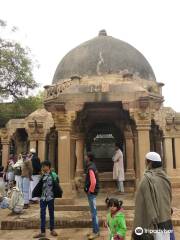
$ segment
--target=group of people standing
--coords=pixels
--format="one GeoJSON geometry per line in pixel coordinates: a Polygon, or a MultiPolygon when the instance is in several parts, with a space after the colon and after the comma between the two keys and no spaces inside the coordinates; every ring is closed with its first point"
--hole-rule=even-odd
{"type": "Polygon", "coordinates": [[[29,203],[36,203],[38,199],[36,198],[32,198],[32,191],[39,181],[41,172],[41,165],[40,160],[37,155],[35,149],[31,148],[29,153],[25,154],[19,154],[18,158],[16,162],[15,161],[11,155],[10,158],[7,163],[7,165],[4,170],[4,179],[7,186],[7,191],[9,188],[9,184],[13,181],[17,182],[16,183],[16,187],[22,192],[24,200],[24,207],[25,209],[29,207],[29,203]]]}
{"type": "MultiPolygon", "coordinates": [[[[146,169],[137,189],[135,200],[134,222],[132,232],[132,240],[175,240],[171,216],[173,212],[171,208],[172,194],[171,184],[167,176],[162,167],[162,161],[160,155],[155,152],[150,152],[145,155],[146,169]]],[[[24,158],[20,155],[16,163],[14,163],[10,158],[5,172],[9,182],[10,191],[7,195],[7,199],[9,199],[9,208],[17,212],[19,212],[22,206],[28,207],[29,201],[30,200],[36,201],[38,197],[40,204],[41,232],[33,237],[35,238],[46,237],[45,229],[46,219],[46,209],[48,206],[50,218],[50,231],[52,236],[58,236],[54,229],[54,199],[61,197],[63,192],[59,184],[59,179],[55,172],[52,170],[50,161],[45,161],[40,164],[40,161],[37,156],[34,149],[31,149],[29,154],[24,158]],[[18,206],[13,206],[12,199],[16,199],[18,195],[20,201],[18,206]],[[41,170],[42,172],[40,177],[41,170]]],[[[92,218],[92,223],[93,229],[92,233],[86,235],[89,240],[98,238],[100,235],[100,231],[96,203],[96,199],[99,192],[99,184],[98,171],[95,164],[95,158],[93,153],[88,152],[86,158],[86,175],[84,189],[87,197],[92,218]]],[[[126,225],[125,214],[122,207],[123,202],[117,198],[108,198],[105,200],[108,210],[107,219],[104,225],[109,230],[109,240],[125,240],[126,233],[127,229],[126,225]]],[[[123,155],[117,143],[115,146],[115,153],[112,159],[114,163],[113,173],[113,177],[117,182],[119,192],[124,192],[124,178],[123,155]]],[[[6,208],[6,201],[0,194],[0,204],[1,208],[6,208]]]]}
{"type": "Polygon", "coordinates": [[[45,237],[46,227],[46,208],[48,207],[49,212],[50,226],[50,233],[53,237],[58,235],[54,229],[55,225],[54,212],[54,199],[62,197],[63,192],[60,186],[59,177],[51,167],[51,163],[47,160],[40,163],[40,161],[36,154],[34,149],[31,149],[29,154],[25,155],[26,156],[19,155],[18,159],[15,164],[11,158],[8,162],[8,164],[4,172],[2,166],[0,169],[0,209],[4,209],[9,208],[13,213],[18,214],[23,213],[24,209],[29,208],[29,202],[36,203],[37,201],[40,205],[41,231],[40,233],[35,235],[34,238],[41,238],[45,237]],[[4,180],[8,181],[7,182],[7,191],[4,191],[4,180]]]}

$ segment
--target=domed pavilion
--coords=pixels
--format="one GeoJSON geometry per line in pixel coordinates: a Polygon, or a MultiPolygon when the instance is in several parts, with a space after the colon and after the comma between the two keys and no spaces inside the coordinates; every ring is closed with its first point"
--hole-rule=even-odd
{"type": "Polygon", "coordinates": [[[145,155],[149,150],[158,152],[161,156],[163,161],[163,165],[170,177],[177,180],[177,175],[180,174],[180,153],[178,150],[180,147],[180,114],[175,112],[173,109],[163,106],[162,88],[164,84],[157,81],[154,73],[148,61],[139,51],[129,44],[113,37],[107,35],[106,30],[101,30],[98,36],[80,45],[73,49],[62,59],[57,67],[53,78],[52,85],[45,86],[44,109],[38,110],[26,118],[18,122],[17,120],[10,120],[5,128],[1,129],[2,159],[2,163],[6,162],[9,151],[10,142],[13,138],[17,153],[23,150],[27,150],[31,147],[35,147],[41,159],[49,159],[59,175],[64,193],[67,198],[77,191],[77,179],[83,179],[84,169],[84,159],[86,152],[91,151],[95,154],[97,167],[99,171],[101,186],[112,186],[112,157],[114,150],[114,144],[119,143],[124,154],[125,176],[125,188],[135,188],[137,184],[142,176],[145,169],[145,155]],[[22,134],[19,132],[23,133],[26,144],[17,145],[17,141],[22,142],[22,134]]]}

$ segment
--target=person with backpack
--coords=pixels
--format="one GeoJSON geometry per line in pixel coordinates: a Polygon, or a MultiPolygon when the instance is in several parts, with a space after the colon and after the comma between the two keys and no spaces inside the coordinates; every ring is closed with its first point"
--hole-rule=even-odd
{"type": "Polygon", "coordinates": [[[53,236],[57,236],[57,234],[55,230],[54,229],[54,199],[57,198],[61,198],[63,193],[61,188],[59,184],[59,179],[57,174],[53,171],[51,171],[51,164],[49,161],[45,161],[41,164],[42,166],[42,170],[43,174],[39,182],[34,189],[32,193],[32,197],[39,197],[40,199],[40,208],[41,228],[41,233],[38,234],[33,237],[36,238],[42,238],[46,236],[46,208],[48,207],[49,212],[50,224],[50,234],[53,236]]]}
{"type": "Polygon", "coordinates": [[[87,195],[88,200],[92,218],[93,229],[93,233],[87,234],[88,239],[94,239],[99,237],[100,235],[99,224],[97,215],[96,202],[96,197],[99,191],[99,183],[98,172],[96,166],[94,162],[94,156],[92,153],[88,153],[86,159],[86,174],[85,185],[84,189],[87,195]]]}

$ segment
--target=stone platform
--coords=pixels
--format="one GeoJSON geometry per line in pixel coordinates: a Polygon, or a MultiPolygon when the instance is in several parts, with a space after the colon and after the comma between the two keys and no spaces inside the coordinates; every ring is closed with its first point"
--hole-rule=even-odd
{"type": "MultiPolygon", "coordinates": [[[[84,237],[90,227],[91,229],[91,217],[89,211],[87,200],[85,194],[77,196],[79,197],[75,199],[75,205],[60,205],[60,201],[56,199],[55,213],[56,223],[56,227],[61,236],[57,239],[86,239],[81,236],[83,235],[84,237]],[[70,236],[73,235],[73,237],[70,236]]],[[[9,214],[9,210],[1,210],[0,217],[1,224],[1,228],[0,239],[4,240],[9,239],[15,239],[12,233],[18,233],[20,237],[24,231],[28,236],[32,236],[24,239],[30,239],[36,231],[37,232],[40,225],[39,212],[39,205],[31,205],[29,209],[25,210],[24,214],[18,215],[13,216],[9,214]],[[8,236],[3,239],[2,236],[8,236]]],[[[134,213],[134,193],[126,193],[122,195],[110,193],[107,195],[117,197],[124,202],[123,206],[127,224],[128,230],[129,237],[133,221],[134,213]]],[[[174,211],[173,218],[173,223],[176,229],[180,232],[180,189],[175,189],[177,190],[173,190],[173,207],[174,211]]],[[[97,199],[98,214],[100,222],[101,227],[102,227],[107,213],[106,207],[104,201],[107,196],[105,193],[101,193],[97,199]]],[[[107,230],[102,228],[102,235],[100,239],[107,239],[107,230]]],[[[48,212],[47,214],[47,222],[48,220],[48,212]]],[[[180,233],[178,239],[180,239],[180,233]]],[[[18,239],[23,239],[22,237],[18,239]]],[[[127,238],[127,240],[131,238],[127,238]]],[[[48,228],[48,222],[47,225],[48,228]]]]}

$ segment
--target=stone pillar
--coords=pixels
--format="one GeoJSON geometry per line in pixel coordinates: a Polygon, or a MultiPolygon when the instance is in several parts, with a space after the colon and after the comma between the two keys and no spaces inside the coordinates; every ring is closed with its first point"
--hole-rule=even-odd
{"type": "Polygon", "coordinates": [[[80,139],[79,137],[76,141],[76,156],[77,160],[76,167],[76,176],[80,176],[82,175],[84,171],[84,167],[83,163],[84,159],[84,140],[82,136],[80,139]]]}
{"type": "Polygon", "coordinates": [[[30,149],[34,148],[36,151],[36,140],[30,140],[30,149]]]}
{"type": "Polygon", "coordinates": [[[126,149],[126,157],[127,163],[126,168],[126,172],[130,174],[134,174],[134,148],[133,137],[129,135],[125,135],[126,149]]]}
{"type": "Polygon", "coordinates": [[[42,139],[38,141],[38,156],[40,159],[40,161],[44,161],[45,159],[45,153],[46,143],[45,139],[42,139]]]}
{"type": "Polygon", "coordinates": [[[2,166],[6,167],[8,159],[9,159],[10,147],[9,141],[2,141],[4,140],[1,141],[2,147],[2,166]]]}
{"type": "Polygon", "coordinates": [[[63,198],[67,198],[72,197],[72,192],[71,173],[71,168],[70,164],[71,156],[71,140],[70,131],[66,131],[58,130],[58,174],[60,178],[61,185],[63,189],[63,198]]]}
{"type": "Polygon", "coordinates": [[[49,151],[48,158],[51,162],[52,163],[52,167],[55,168],[55,140],[54,139],[50,139],[49,144],[49,151]]]}
{"type": "Polygon", "coordinates": [[[173,140],[175,140],[175,153],[176,165],[176,169],[180,169],[180,137],[177,138],[177,137],[173,140]]]}
{"type": "Polygon", "coordinates": [[[145,156],[150,150],[150,135],[149,137],[150,126],[148,125],[137,125],[138,141],[138,149],[139,171],[138,178],[142,179],[140,178],[143,176],[145,169],[145,156]]]}
{"type": "Polygon", "coordinates": [[[164,136],[164,156],[166,171],[168,175],[172,175],[173,169],[173,157],[172,142],[172,138],[168,136],[164,136]]]}
{"type": "Polygon", "coordinates": [[[157,135],[156,148],[156,152],[160,154],[161,158],[162,156],[162,139],[158,136],[157,135]]]}

